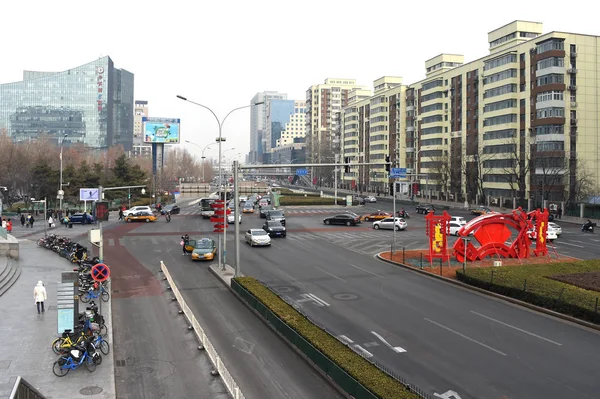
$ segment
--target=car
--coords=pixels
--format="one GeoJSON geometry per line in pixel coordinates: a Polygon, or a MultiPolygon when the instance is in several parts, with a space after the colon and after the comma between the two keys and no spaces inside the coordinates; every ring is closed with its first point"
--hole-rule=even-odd
{"type": "Polygon", "coordinates": [[[147,223],[150,222],[154,222],[158,219],[157,218],[152,212],[146,211],[141,211],[131,214],[127,215],[124,219],[126,222],[143,221],[147,223]]]}
{"type": "Polygon", "coordinates": [[[263,225],[263,230],[267,232],[271,237],[281,237],[285,238],[286,236],[286,227],[282,225],[279,221],[271,220],[267,220],[263,225]]]}
{"type": "Polygon", "coordinates": [[[217,246],[215,240],[208,238],[202,238],[202,239],[195,241],[194,247],[191,253],[191,261],[204,260],[213,260],[215,256],[217,250],[217,246]]]}
{"type": "Polygon", "coordinates": [[[246,203],[244,202],[248,201],[248,197],[246,196],[239,196],[239,199],[238,197],[240,204],[242,203],[246,203]]]}
{"type": "Polygon", "coordinates": [[[254,207],[252,203],[246,202],[242,211],[242,213],[254,213],[254,207]]]}
{"type": "Polygon", "coordinates": [[[365,202],[371,203],[375,203],[377,202],[377,198],[374,196],[366,196],[365,198],[365,202]]]}
{"type": "Polygon", "coordinates": [[[123,216],[125,217],[131,214],[144,211],[152,213],[152,208],[151,210],[150,206],[135,206],[131,208],[123,211],[123,216]]]}
{"type": "Polygon", "coordinates": [[[268,204],[261,206],[259,212],[259,216],[262,218],[266,218],[268,212],[275,209],[272,205],[268,204]]]}
{"type": "Polygon", "coordinates": [[[286,224],[286,220],[284,212],[280,210],[269,210],[266,214],[266,219],[280,222],[281,224],[285,226],[286,224]]]}
{"type": "Polygon", "coordinates": [[[347,213],[343,213],[345,214],[340,214],[327,217],[322,220],[325,225],[339,225],[354,226],[360,224],[360,217],[347,213]]]}
{"type": "Polygon", "coordinates": [[[379,220],[394,216],[390,213],[379,210],[366,215],[361,216],[361,220],[367,221],[374,220],[379,220]]]}
{"type": "Polygon", "coordinates": [[[549,222],[548,225],[548,230],[550,230],[554,231],[557,236],[560,236],[562,233],[562,227],[557,224],[553,222],[549,222]]]}
{"type": "Polygon", "coordinates": [[[69,216],[69,222],[72,223],[79,224],[77,223],[84,224],[89,224],[94,223],[94,219],[92,215],[85,213],[76,213],[69,216]]]}
{"type": "Polygon", "coordinates": [[[486,214],[492,213],[491,209],[487,208],[489,207],[482,206],[478,206],[480,207],[472,208],[470,211],[471,214],[480,216],[486,214]]]}
{"type": "Polygon", "coordinates": [[[431,212],[435,212],[435,208],[433,204],[420,204],[416,206],[415,211],[416,213],[421,214],[427,214],[431,212]]]}
{"type": "Polygon", "coordinates": [[[365,205],[365,197],[361,196],[353,196],[352,200],[353,204],[360,205],[365,205]]]}
{"type": "Polygon", "coordinates": [[[162,207],[161,214],[164,215],[168,212],[170,212],[172,215],[179,214],[181,210],[179,206],[172,204],[173,205],[168,205],[163,208],[162,207]]]}
{"type": "Polygon", "coordinates": [[[269,235],[265,230],[261,229],[248,229],[245,234],[245,241],[251,246],[271,246],[271,239],[269,235]]]}
{"type": "Polygon", "coordinates": [[[456,223],[461,226],[463,226],[467,224],[467,222],[465,218],[460,216],[452,216],[449,221],[451,223],[456,223]]]}
{"type": "Polygon", "coordinates": [[[390,218],[385,218],[381,220],[375,221],[372,225],[373,229],[390,229],[390,230],[395,228],[396,231],[405,230],[408,225],[405,220],[401,218],[397,218],[389,217],[390,218]]]}
{"type": "MultiPolygon", "coordinates": [[[[228,222],[229,224],[233,224],[235,221],[235,211],[230,211],[232,212],[228,215],[227,216],[228,222]]],[[[242,222],[242,214],[239,214],[238,220],[238,224],[241,224],[242,222]]]]}
{"type": "Polygon", "coordinates": [[[259,209],[262,209],[262,207],[267,206],[271,203],[270,202],[267,198],[261,198],[258,203],[259,209]]]}
{"type": "MultiPolygon", "coordinates": [[[[449,234],[452,235],[457,236],[459,235],[458,232],[464,225],[459,222],[450,220],[452,221],[449,222],[449,234]]],[[[474,231],[472,231],[468,234],[470,235],[474,235],[474,231]]]]}
{"type": "MultiPolygon", "coordinates": [[[[558,236],[554,230],[548,229],[547,230],[547,234],[546,238],[547,240],[552,242],[554,240],[558,238],[558,236]]],[[[527,234],[530,239],[534,241],[536,240],[536,230],[537,229],[533,228],[529,230],[528,230],[527,234]]]]}

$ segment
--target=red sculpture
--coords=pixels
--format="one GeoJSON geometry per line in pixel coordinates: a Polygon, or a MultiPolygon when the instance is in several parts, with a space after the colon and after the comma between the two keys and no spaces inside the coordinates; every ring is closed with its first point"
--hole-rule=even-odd
{"type": "Polygon", "coordinates": [[[425,258],[432,263],[434,259],[442,259],[442,261],[449,261],[450,256],[447,251],[447,236],[449,228],[449,221],[451,217],[445,210],[441,215],[435,215],[432,211],[425,216],[426,226],[426,232],[429,237],[429,253],[425,258]]]}
{"type": "Polygon", "coordinates": [[[527,213],[522,208],[518,208],[509,214],[494,213],[483,215],[472,220],[458,231],[459,238],[453,246],[453,254],[459,262],[463,262],[466,254],[467,260],[472,261],[482,260],[489,256],[495,256],[507,258],[517,258],[521,259],[529,257],[531,243],[530,230],[534,228],[536,246],[533,252],[536,256],[545,256],[548,252],[546,244],[546,238],[549,214],[547,208],[543,211],[537,210],[527,213]],[[465,241],[462,237],[469,237],[473,233],[474,240],[468,242],[465,252],[465,241]],[[512,237],[512,230],[516,231],[516,237],[512,237]],[[479,246],[475,246],[473,241],[477,242],[479,246]]]}

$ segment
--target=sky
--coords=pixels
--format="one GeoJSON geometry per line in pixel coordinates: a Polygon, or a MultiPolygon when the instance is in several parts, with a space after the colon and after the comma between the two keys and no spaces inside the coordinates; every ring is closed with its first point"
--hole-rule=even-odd
{"type": "MultiPolygon", "coordinates": [[[[464,55],[466,63],[488,54],[487,33],[517,19],[544,23],[544,32],[561,31],[600,35],[597,16],[585,1],[545,1],[514,4],[507,2],[442,1],[408,2],[385,0],[367,2],[328,0],[305,0],[298,2],[279,0],[181,1],[155,1],[107,0],[100,2],[65,0],[45,1],[0,1],[1,28],[0,41],[0,84],[22,80],[22,70],[63,71],[108,55],[118,67],[135,73],[135,100],[149,100],[149,116],[181,118],[181,137],[204,147],[218,137],[218,124],[211,112],[176,98],[178,94],[209,107],[222,119],[233,108],[246,105],[257,92],[270,90],[288,93],[288,99],[305,99],[305,92],[310,85],[321,83],[328,77],[357,79],[358,84],[371,88],[374,80],[383,76],[401,76],[406,85],[425,78],[425,60],[444,52],[464,55]]],[[[225,148],[236,148],[225,155],[246,154],[249,148],[250,111],[246,109],[232,113],[224,125],[225,148]]],[[[187,144],[188,151],[199,157],[201,149],[187,144]]],[[[206,151],[206,156],[217,156],[217,145],[206,151]]]]}

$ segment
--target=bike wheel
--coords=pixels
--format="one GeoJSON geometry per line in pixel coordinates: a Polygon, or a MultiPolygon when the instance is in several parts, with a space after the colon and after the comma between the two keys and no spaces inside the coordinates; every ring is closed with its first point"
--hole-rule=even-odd
{"type": "Polygon", "coordinates": [[[110,346],[108,342],[106,341],[102,341],[99,346],[99,348],[102,354],[107,355],[109,354],[110,350],[110,346]]]}
{"type": "Polygon", "coordinates": [[[103,359],[101,355],[97,353],[91,358],[96,366],[100,365],[102,363],[103,359]]]}
{"type": "Polygon", "coordinates": [[[100,326],[99,334],[104,337],[108,335],[108,329],[106,325],[104,324],[100,326]]]}
{"type": "Polygon", "coordinates": [[[52,343],[52,349],[54,353],[59,354],[61,353],[61,348],[64,343],[64,338],[56,338],[52,343]]]}
{"type": "Polygon", "coordinates": [[[96,370],[96,366],[97,366],[93,358],[89,356],[88,356],[85,363],[86,367],[86,368],[89,372],[93,372],[96,370]]]}
{"type": "Polygon", "coordinates": [[[104,291],[101,294],[101,300],[105,302],[109,302],[108,301],[110,298],[110,296],[108,292],[104,291]]]}
{"type": "Polygon", "coordinates": [[[63,368],[63,365],[67,363],[66,362],[63,358],[60,359],[54,362],[53,367],[53,372],[56,376],[61,377],[67,375],[70,369],[68,368],[63,368]]]}
{"type": "Polygon", "coordinates": [[[41,238],[37,241],[37,245],[40,246],[44,246],[45,244],[45,240],[41,238]]]}
{"type": "Polygon", "coordinates": [[[89,293],[85,293],[84,295],[80,296],[80,298],[81,302],[85,303],[89,303],[91,299],[91,298],[89,293]]]}

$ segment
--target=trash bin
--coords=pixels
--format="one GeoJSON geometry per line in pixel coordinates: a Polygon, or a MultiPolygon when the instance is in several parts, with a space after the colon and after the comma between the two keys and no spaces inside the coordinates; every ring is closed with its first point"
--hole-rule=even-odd
{"type": "Polygon", "coordinates": [[[73,223],[71,222],[68,223],[68,228],[73,228],[73,223]]]}

